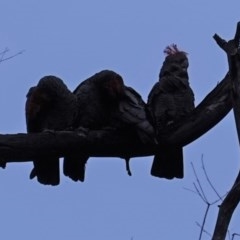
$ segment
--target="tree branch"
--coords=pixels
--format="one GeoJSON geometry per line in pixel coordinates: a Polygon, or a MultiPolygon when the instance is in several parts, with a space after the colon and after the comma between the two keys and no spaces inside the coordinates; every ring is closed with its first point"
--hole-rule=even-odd
{"type": "Polygon", "coordinates": [[[9,56],[4,56],[10,51],[8,50],[10,49],[6,48],[1,52],[0,53],[0,64],[3,62],[13,58],[19,55],[24,53],[25,51],[26,50],[22,50],[14,54],[9,56]]]}
{"type": "MultiPolygon", "coordinates": [[[[222,39],[215,33],[214,38],[219,46],[227,53],[229,66],[229,73],[231,80],[231,94],[235,120],[236,126],[239,142],[240,142],[240,60],[239,53],[240,31],[240,21],[237,25],[236,33],[234,38],[228,42],[222,39]]],[[[218,217],[214,231],[213,240],[224,240],[226,236],[228,227],[234,211],[238,204],[240,200],[240,171],[232,188],[220,206],[219,211],[218,217]]]]}
{"type": "MultiPolygon", "coordinates": [[[[70,132],[65,131],[61,132],[47,132],[32,134],[14,134],[0,135],[0,166],[5,167],[7,162],[19,162],[30,161],[36,157],[49,156],[56,156],[77,155],[81,153],[85,153],[90,156],[103,157],[118,157],[127,158],[154,155],[156,151],[156,146],[151,144],[147,145],[142,144],[133,132],[125,131],[116,131],[109,129],[104,130],[83,132],[70,132]]],[[[163,134],[160,141],[166,143],[186,145],[195,140],[201,136],[218,123],[221,119],[225,117],[232,107],[229,91],[230,83],[230,78],[228,73],[225,78],[215,87],[186,119],[179,123],[169,126],[163,134]]]]}

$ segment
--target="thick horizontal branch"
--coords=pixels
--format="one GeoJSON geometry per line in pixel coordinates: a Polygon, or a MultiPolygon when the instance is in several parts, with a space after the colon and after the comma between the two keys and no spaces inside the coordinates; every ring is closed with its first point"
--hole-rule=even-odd
{"type": "Polygon", "coordinates": [[[152,145],[144,145],[140,143],[138,138],[133,134],[125,132],[119,132],[108,129],[107,130],[89,131],[87,134],[80,131],[78,132],[66,131],[48,132],[29,134],[22,134],[24,133],[14,134],[0,135],[0,159],[2,163],[7,162],[19,162],[30,161],[37,156],[39,157],[44,156],[57,156],[62,157],[68,155],[77,155],[82,153],[86,153],[90,156],[103,157],[131,157],[152,155],[155,151],[156,146],[152,145]]]}
{"type": "MultiPolygon", "coordinates": [[[[157,145],[150,145],[142,144],[135,134],[128,131],[124,131],[116,132],[115,130],[108,129],[104,130],[84,132],[47,132],[36,134],[16,134],[0,135],[0,157],[2,166],[8,162],[18,162],[31,161],[34,157],[49,156],[56,156],[77,155],[84,152],[90,156],[105,157],[119,157],[126,158],[144,156],[154,155],[157,149],[157,145]]],[[[164,143],[185,145],[195,140],[205,133],[219,122],[232,108],[229,90],[230,79],[228,75],[212,90],[190,115],[180,123],[170,126],[162,135],[161,142],[164,143]]]]}

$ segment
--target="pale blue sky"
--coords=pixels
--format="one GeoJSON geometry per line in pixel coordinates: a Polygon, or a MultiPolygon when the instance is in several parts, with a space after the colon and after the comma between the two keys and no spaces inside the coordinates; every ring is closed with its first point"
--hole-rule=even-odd
{"type": "MultiPolygon", "coordinates": [[[[126,84],[135,88],[146,99],[149,91],[157,79],[164,56],[162,51],[168,44],[177,43],[179,48],[189,53],[190,68],[189,72],[191,85],[195,93],[196,104],[223,78],[227,70],[227,61],[225,55],[212,39],[214,32],[227,39],[234,35],[236,24],[240,19],[240,4],[239,0],[227,1],[208,0],[196,1],[158,1],[116,1],[104,0],[70,1],[2,0],[0,4],[1,13],[0,18],[0,50],[8,47],[12,54],[24,48],[25,53],[0,65],[0,76],[1,80],[0,95],[1,122],[0,133],[11,133],[26,132],[24,113],[25,96],[29,88],[37,83],[42,76],[51,74],[61,77],[72,91],[84,79],[103,69],[110,69],[122,74],[126,84]]],[[[221,194],[227,193],[239,170],[239,151],[232,111],[220,124],[196,141],[185,148],[185,179],[169,181],[150,176],[152,157],[137,158],[130,161],[133,177],[126,174],[124,161],[120,159],[91,158],[87,165],[86,181],[82,183],[75,183],[62,175],[61,184],[57,187],[49,187],[41,185],[35,180],[29,180],[28,176],[32,167],[31,163],[9,164],[5,170],[0,169],[0,227],[0,238],[5,240],[20,239],[48,240],[52,239],[91,240],[99,239],[104,240],[154,240],[197,239],[200,231],[195,222],[201,222],[206,207],[198,196],[183,189],[193,187],[194,178],[190,163],[193,162],[201,177],[201,155],[204,154],[205,165],[214,185],[221,194]]],[[[207,221],[206,229],[212,234],[218,208],[213,206],[207,221]]],[[[237,208],[230,228],[230,232],[239,232],[240,212],[237,208]]],[[[203,180],[210,201],[217,199],[203,180]]],[[[203,239],[210,239],[206,234],[203,239]]]]}

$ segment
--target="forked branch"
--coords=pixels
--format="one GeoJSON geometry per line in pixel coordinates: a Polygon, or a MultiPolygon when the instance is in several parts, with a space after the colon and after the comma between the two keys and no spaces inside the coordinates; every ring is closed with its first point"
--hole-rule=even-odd
{"type": "MultiPolygon", "coordinates": [[[[228,58],[229,68],[229,73],[231,80],[231,94],[235,120],[238,137],[240,141],[240,58],[239,53],[240,31],[240,21],[237,25],[236,33],[234,38],[228,42],[221,38],[215,33],[214,38],[219,46],[226,52],[228,58]]],[[[227,234],[227,231],[232,215],[240,200],[240,171],[231,189],[219,208],[219,212],[217,221],[213,237],[213,240],[224,240],[227,234]]]]}

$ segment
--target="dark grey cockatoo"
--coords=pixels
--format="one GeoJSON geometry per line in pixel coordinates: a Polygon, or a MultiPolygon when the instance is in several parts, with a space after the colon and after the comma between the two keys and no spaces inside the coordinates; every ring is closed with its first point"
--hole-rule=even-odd
{"type": "MultiPolygon", "coordinates": [[[[194,108],[194,94],[189,84],[188,72],[187,71],[189,65],[187,55],[185,52],[179,50],[175,44],[174,44],[165,48],[164,53],[167,55],[160,71],[159,80],[153,87],[148,97],[148,108],[152,116],[158,137],[160,136],[162,131],[169,125],[180,120],[190,113],[194,108]]],[[[155,156],[153,162],[151,172],[152,175],[157,177],[170,179],[177,178],[183,178],[184,174],[183,165],[183,151],[182,146],[175,146],[164,144],[159,146],[158,152],[155,156]]]]}
{"type": "MultiPolygon", "coordinates": [[[[27,131],[29,133],[35,133],[42,132],[46,130],[62,130],[66,129],[71,128],[76,116],[77,112],[77,99],[75,95],[69,91],[67,87],[62,80],[54,76],[45,76],[38,82],[37,86],[30,88],[27,97],[25,108],[27,131]]],[[[48,158],[37,158],[33,160],[34,167],[30,175],[30,179],[36,177],[39,182],[46,185],[58,185],[60,181],[59,166],[59,158],[48,158]]]]}
{"type": "MultiPolygon", "coordinates": [[[[112,128],[123,129],[127,127],[131,127],[143,142],[151,142],[155,137],[154,129],[147,119],[146,109],[146,105],[139,94],[131,88],[125,86],[122,77],[113,71],[107,70],[103,70],[82,82],[73,92],[76,96],[78,101],[78,116],[75,122],[74,126],[76,129],[82,127],[88,129],[101,129],[110,127],[112,128]]],[[[89,157],[83,153],[81,156],[65,156],[63,170],[64,168],[64,174],[75,181],[84,181],[85,173],[85,165],[89,157]]]]}

